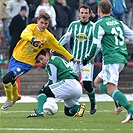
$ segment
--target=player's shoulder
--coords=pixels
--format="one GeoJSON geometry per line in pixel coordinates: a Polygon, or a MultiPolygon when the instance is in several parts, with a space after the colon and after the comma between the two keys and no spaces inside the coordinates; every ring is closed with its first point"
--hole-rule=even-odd
{"type": "Polygon", "coordinates": [[[28,24],[27,27],[34,27],[32,28],[37,27],[37,24],[35,23],[31,23],[33,24],[28,24]]]}
{"type": "Polygon", "coordinates": [[[71,22],[70,26],[77,24],[81,23],[80,22],[80,20],[76,20],[72,22],[71,22]]]}

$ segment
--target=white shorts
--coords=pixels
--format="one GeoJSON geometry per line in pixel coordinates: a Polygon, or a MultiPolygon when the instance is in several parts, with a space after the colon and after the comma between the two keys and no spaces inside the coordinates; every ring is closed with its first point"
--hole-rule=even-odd
{"type": "Polygon", "coordinates": [[[79,105],[78,101],[82,94],[82,87],[80,83],[75,79],[65,79],[67,80],[63,80],[53,84],[49,86],[49,87],[55,96],[56,103],[57,102],[64,100],[66,108],[67,107],[71,107],[75,105],[79,105]]]}
{"type": "Polygon", "coordinates": [[[112,83],[116,85],[117,86],[118,85],[119,75],[119,74],[123,69],[125,65],[126,64],[120,63],[116,64],[112,64],[106,65],[102,65],[102,71],[97,75],[103,80],[103,84],[106,85],[108,83],[112,83]]]}
{"type": "Polygon", "coordinates": [[[77,74],[81,74],[81,82],[84,81],[93,81],[93,74],[94,68],[94,64],[88,63],[90,64],[88,64],[84,66],[82,65],[84,64],[73,64],[74,69],[77,74]]]}

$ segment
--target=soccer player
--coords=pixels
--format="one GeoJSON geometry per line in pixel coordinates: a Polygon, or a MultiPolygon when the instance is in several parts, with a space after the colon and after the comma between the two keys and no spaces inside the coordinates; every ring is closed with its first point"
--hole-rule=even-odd
{"type": "Polygon", "coordinates": [[[3,77],[3,85],[5,90],[6,96],[6,100],[4,104],[1,108],[2,110],[6,110],[10,107],[18,100],[21,98],[18,94],[18,86],[16,80],[18,77],[32,69],[32,67],[36,61],[36,56],[42,49],[49,48],[53,50],[58,52],[63,55],[69,60],[75,60],[71,54],[61,45],[59,43],[55,37],[47,30],[48,24],[49,26],[50,19],[49,15],[47,13],[43,13],[45,14],[42,14],[38,17],[37,24],[30,24],[22,31],[21,36],[22,39],[18,42],[15,48],[14,47],[13,55],[10,60],[10,61],[7,74],[3,77]]]}
{"type": "Polygon", "coordinates": [[[87,54],[89,50],[92,43],[92,39],[93,37],[92,32],[93,22],[89,21],[89,17],[91,16],[91,10],[89,6],[85,5],[81,5],[79,8],[79,14],[80,20],[74,21],[70,24],[68,29],[66,33],[59,41],[62,45],[63,45],[70,42],[71,37],[73,38],[72,45],[72,53],[74,57],[75,58],[80,60],[80,62],[78,63],[73,63],[73,65],[74,69],[77,74],[81,74],[81,80],[85,89],[90,100],[91,106],[90,110],[90,114],[94,114],[96,111],[96,106],[95,91],[92,86],[93,74],[94,67],[94,63],[90,63],[88,62],[84,67],[83,64],[83,60],[85,56],[86,52],[87,54]]]}
{"type": "Polygon", "coordinates": [[[41,64],[45,66],[45,70],[46,70],[49,76],[49,78],[48,83],[44,85],[42,89],[40,91],[38,97],[38,106],[37,111],[36,111],[32,114],[31,114],[26,118],[35,117],[43,117],[43,106],[45,102],[46,102],[48,97],[52,97],[55,98],[56,102],[63,100],[64,100],[65,104],[64,111],[65,115],[70,116],[81,117],[83,116],[86,105],[83,103],[81,106],[78,102],[78,101],[82,94],[82,87],[80,83],[79,84],[79,79],[77,75],[72,68],[71,68],[69,63],[63,59],[57,56],[51,56],[48,50],[41,50],[41,52],[37,55],[37,59],[41,64]]]}
{"type": "Polygon", "coordinates": [[[133,31],[126,26],[123,22],[116,19],[110,16],[111,8],[111,4],[110,2],[106,0],[102,0],[98,5],[98,15],[99,15],[101,19],[97,22],[95,24],[93,28],[93,33],[94,35],[93,40],[93,44],[89,52],[85,57],[84,61],[83,62],[84,65],[94,57],[96,52],[101,48],[102,48],[103,58],[102,71],[99,73],[94,82],[94,85],[100,89],[103,92],[109,95],[117,102],[127,110],[128,114],[126,118],[122,123],[125,123],[131,120],[133,120],[133,107],[128,101],[124,94],[120,91],[119,91],[117,85],[118,87],[119,74],[127,63],[127,59],[128,53],[125,41],[125,37],[130,38],[128,39],[133,40],[133,31]]]}

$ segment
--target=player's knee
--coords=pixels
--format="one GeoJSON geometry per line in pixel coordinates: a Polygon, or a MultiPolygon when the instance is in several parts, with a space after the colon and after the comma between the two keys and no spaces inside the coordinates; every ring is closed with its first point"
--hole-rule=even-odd
{"type": "Polygon", "coordinates": [[[65,106],[64,109],[64,111],[65,115],[69,116],[73,116],[73,114],[69,113],[69,109],[71,109],[65,106]]]}
{"type": "Polygon", "coordinates": [[[49,87],[43,87],[39,92],[39,94],[43,93],[44,94],[48,97],[55,97],[55,96],[52,91],[51,91],[49,87]]]}
{"type": "Polygon", "coordinates": [[[83,85],[86,91],[90,93],[93,91],[92,82],[90,81],[83,81],[83,85]]]}
{"type": "Polygon", "coordinates": [[[12,71],[8,72],[3,78],[3,83],[6,84],[10,82],[13,84],[15,83],[15,79],[14,81],[15,76],[14,76],[12,71]]]}

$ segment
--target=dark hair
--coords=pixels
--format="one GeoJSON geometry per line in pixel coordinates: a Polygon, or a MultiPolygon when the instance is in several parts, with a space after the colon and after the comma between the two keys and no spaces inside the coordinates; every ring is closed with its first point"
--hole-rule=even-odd
{"type": "Polygon", "coordinates": [[[80,6],[78,10],[80,12],[81,7],[82,8],[87,9],[89,9],[89,13],[91,13],[91,9],[88,5],[84,4],[80,6]]]}
{"type": "Polygon", "coordinates": [[[98,9],[99,7],[101,11],[103,14],[109,14],[111,10],[112,6],[110,2],[107,0],[101,0],[98,5],[98,9]]]}
{"type": "Polygon", "coordinates": [[[50,49],[43,49],[37,54],[36,59],[37,59],[39,55],[44,55],[45,57],[48,52],[50,55],[50,49]]]}
{"type": "Polygon", "coordinates": [[[50,22],[50,18],[49,14],[46,13],[42,13],[44,14],[40,14],[38,17],[38,19],[39,21],[42,17],[44,20],[49,20],[50,22]]]}

